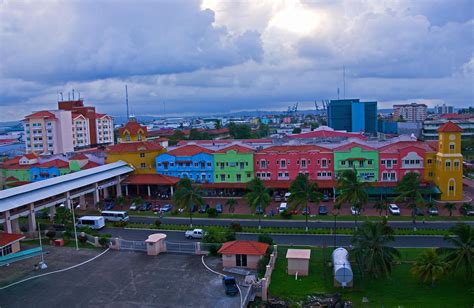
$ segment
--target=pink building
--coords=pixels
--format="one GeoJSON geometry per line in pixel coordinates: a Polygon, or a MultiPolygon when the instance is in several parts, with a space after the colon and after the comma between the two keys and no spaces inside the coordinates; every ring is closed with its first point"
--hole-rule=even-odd
{"type": "Polygon", "coordinates": [[[258,261],[264,256],[269,246],[268,244],[254,241],[236,240],[237,241],[225,242],[218,252],[222,254],[223,268],[236,267],[242,267],[254,269],[257,268],[258,261]]]}
{"type": "Polygon", "coordinates": [[[319,187],[325,187],[325,181],[329,188],[333,184],[334,174],[333,152],[329,149],[320,146],[312,145],[289,145],[285,146],[273,146],[254,153],[254,168],[256,176],[265,181],[291,182],[301,173],[308,175],[310,180],[318,180],[319,187]]]}

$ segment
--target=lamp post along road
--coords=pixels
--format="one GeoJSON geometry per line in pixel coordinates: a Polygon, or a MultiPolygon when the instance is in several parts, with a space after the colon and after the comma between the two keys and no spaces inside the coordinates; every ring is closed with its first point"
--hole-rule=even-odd
{"type": "Polygon", "coordinates": [[[75,239],[76,246],[76,250],[79,250],[78,243],[77,231],[76,227],[75,212],[74,208],[75,208],[73,200],[70,199],[71,208],[72,208],[73,224],[75,239]]]}

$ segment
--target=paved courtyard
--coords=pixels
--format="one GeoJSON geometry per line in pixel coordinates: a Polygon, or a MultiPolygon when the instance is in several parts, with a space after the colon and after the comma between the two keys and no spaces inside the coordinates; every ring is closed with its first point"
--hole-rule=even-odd
{"type": "MultiPolygon", "coordinates": [[[[239,307],[240,296],[230,297],[226,296],[219,276],[206,270],[201,262],[201,257],[193,255],[165,254],[155,257],[137,252],[111,251],[95,260],[80,267],[65,272],[54,274],[25,282],[0,291],[0,307],[150,307],[239,307]]],[[[12,270],[14,265],[9,268],[0,268],[0,277],[4,277],[8,272],[12,270]]],[[[25,273],[32,271],[24,267],[22,276],[36,275],[44,272],[25,273]]],[[[93,250],[86,252],[91,257],[100,252],[93,250]]],[[[72,249],[62,248],[65,255],[70,255],[72,249]]],[[[51,264],[55,264],[53,253],[49,258],[51,264]]],[[[56,252],[57,257],[64,254],[60,252],[56,252]]],[[[84,259],[84,255],[76,260],[84,259]]]]}

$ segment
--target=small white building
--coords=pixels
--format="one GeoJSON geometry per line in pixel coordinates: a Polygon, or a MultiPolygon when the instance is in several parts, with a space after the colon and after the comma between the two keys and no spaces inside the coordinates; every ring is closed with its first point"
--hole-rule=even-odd
{"type": "Polygon", "coordinates": [[[311,253],[311,249],[288,249],[287,252],[286,257],[288,261],[288,275],[309,276],[309,264],[311,253]]]}

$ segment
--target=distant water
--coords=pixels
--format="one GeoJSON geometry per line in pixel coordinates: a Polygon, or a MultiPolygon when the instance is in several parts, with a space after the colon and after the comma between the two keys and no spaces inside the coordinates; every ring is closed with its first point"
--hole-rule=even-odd
{"type": "Polygon", "coordinates": [[[2,155],[6,155],[10,156],[19,155],[25,153],[25,144],[23,143],[14,143],[16,144],[12,144],[0,146],[0,154],[2,155]]]}

